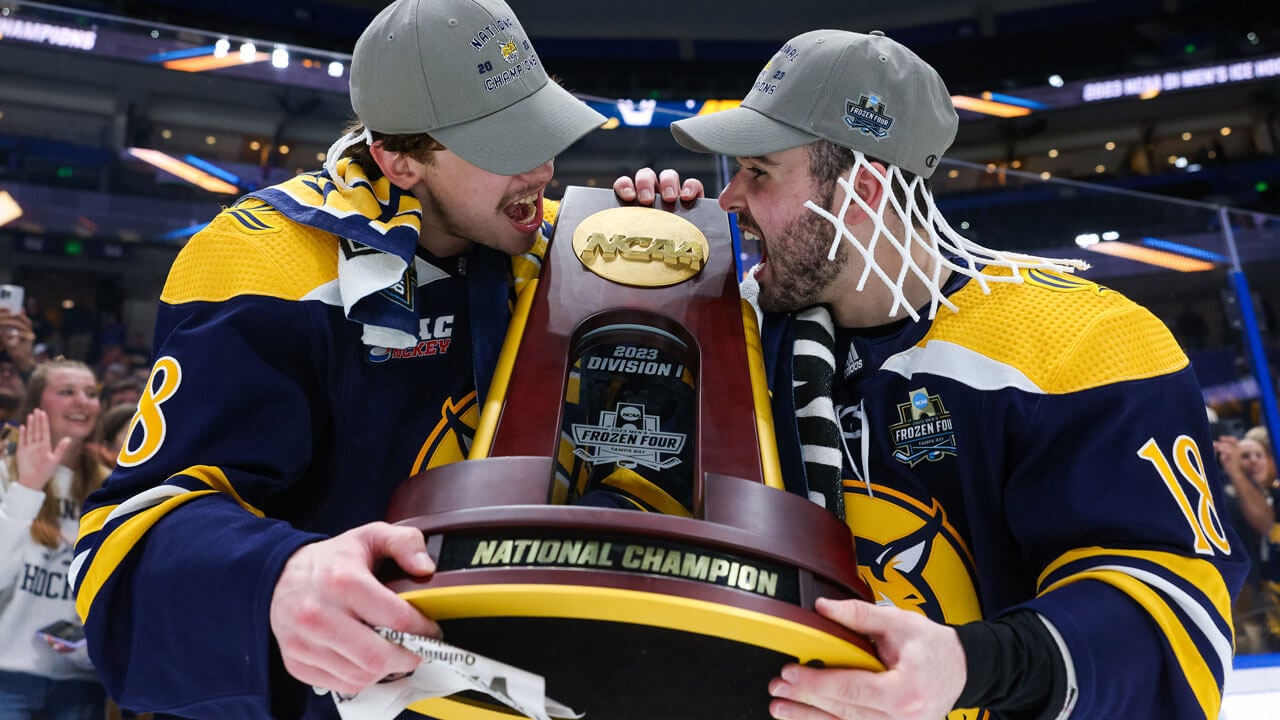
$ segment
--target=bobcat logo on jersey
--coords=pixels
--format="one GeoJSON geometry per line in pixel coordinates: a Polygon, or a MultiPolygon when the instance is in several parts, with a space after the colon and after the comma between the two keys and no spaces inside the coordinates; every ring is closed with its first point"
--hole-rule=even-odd
{"type": "Polygon", "coordinates": [[[657,470],[665,470],[681,463],[680,457],[666,457],[680,453],[687,437],[683,434],[659,431],[660,417],[646,414],[644,404],[618,403],[614,411],[601,411],[598,425],[572,424],[576,455],[591,464],[615,463],[623,468],[633,468],[638,465],[657,470]]]}
{"type": "Polygon", "coordinates": [[[934,463],[949,455],[956,456],[956,444],[951,416],[946,410],[938,395],[931,395],[924,387],[909,392],[909,402],[897,405],[900,422],[889,427],[894,445],[897,449],[893,455],[896,460],[913,467],[924,459],[934,463]]]}
{"type": "MultiPolygon", "coordinates": [[[[959,624],[981,619],[981,611],[975,587],[972,554],[937,501],[926,504],[895,489],[875,484],[870,492],[863,481],[846,479],[844,483],[846,522],[854,532],[859,576],[870,588],[873,602],[923,614],[938,623],[959,624]]],[[[953,710],[947,717],[951,720],[970,720],[990,717],[985,710],[953,710]]]]}
{"type": "Polygon", "coordinates": [[[869,586],[876,602],[918,612],[937,622],[953,624],[980,619],[980,611],[973,578],[971,553],[941,506],[934,500],[927,504],[896,489],[875,484],[869,492],[864,481],[845,479],[846,522],[854,532],[860,576],[869,586]]]}
{"type": "Polygon", "coordinates": [[[929,561],[934,542],[941,528],[941,510],[935,507],[935,512],[925,518],[925,524],[902,537],[896,537],[882,544],[869,538],[860,539],[856,547],[861,574],[875,593],[877,602],[889,604],[905,609],[912,609],[931,618],[942,617],[943,613],[939,600],[928,583],[924,581],[922,573],[929,561]]]}
{"type": "Polygon", "coordinates": [[[479,405],[476,392],[472,391],[455,402],[452,398],[448,398],[440,409],[440,419],[421,448],[411,470],[410,476],[425,470],[467,459],[479,418],[479,405]]]}

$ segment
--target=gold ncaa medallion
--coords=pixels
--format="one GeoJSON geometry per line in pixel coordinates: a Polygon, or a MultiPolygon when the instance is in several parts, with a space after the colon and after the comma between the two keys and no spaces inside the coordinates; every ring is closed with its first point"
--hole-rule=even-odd
{"type": "Polygon", "coordinates": [[[702,232],[692,223],[673,213],[645,207],[617,207],[594,213],[579,223],[574,232],[572,241],[575,254],[588,269],[606,279],[625,285],[644,287],[662,287],[680,283],[697,275],[708,260],[709,244],[702,232]]]}

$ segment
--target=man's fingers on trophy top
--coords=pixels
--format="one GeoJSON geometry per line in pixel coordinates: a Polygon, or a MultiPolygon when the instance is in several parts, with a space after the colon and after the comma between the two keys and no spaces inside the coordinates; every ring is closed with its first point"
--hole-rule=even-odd
{"type": "Polygon", "coordinates": [[[680,198],[684,201],[689,201],[701,198],[705,196],[705,190],[701,181],[696,178],[687,178],[681,187],[680,198]]]}
{"type": "Polygon", "coordinates": [[[660,191],[664,201],[673,202],[677,199],[680,183],[680,178],[678,172],[673,169],[668,168],[661,171],[659,178],[660,191]]]}
{"type": "Polygon", "coordinates": [[[646,167],[636,171],[635,182],[637,196],[637,200],[642,204],[649,205],[653,203],[658,187],[658,175],[652,168],[646,167]]]}
{"type": "Polygon", "coordinates": [[[623,201],[632,201],[636,199],[636,191],[635,182],[632,177],[624,175],[616,178],[613,184],[613,188],[616,195],[623,201]]]}

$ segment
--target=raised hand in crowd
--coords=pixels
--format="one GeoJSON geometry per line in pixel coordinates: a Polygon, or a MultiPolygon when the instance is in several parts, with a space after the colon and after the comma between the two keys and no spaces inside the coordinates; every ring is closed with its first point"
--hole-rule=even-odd
{"type": "Polygon", "coordinates": [[[36,408],[27,417],[26,423],[19,428],[15,456],[19,467],[18,483],[35,490],[43,490],[53,477],[57,469],[61,464],[74,438],[64,436],[55,445],[52,440],[48,415],[43,409],[36,408]]]}

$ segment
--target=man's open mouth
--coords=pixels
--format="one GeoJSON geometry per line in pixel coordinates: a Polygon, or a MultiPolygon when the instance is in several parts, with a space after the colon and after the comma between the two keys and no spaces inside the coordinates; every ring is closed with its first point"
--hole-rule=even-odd
{"type": "Polygon", "coordinates": [[[539,193],[535,193],[519,198],[504,208],[504,212],[515,224],[526,225],[534,223],[537,219],[539,208],[539,193]]]}

